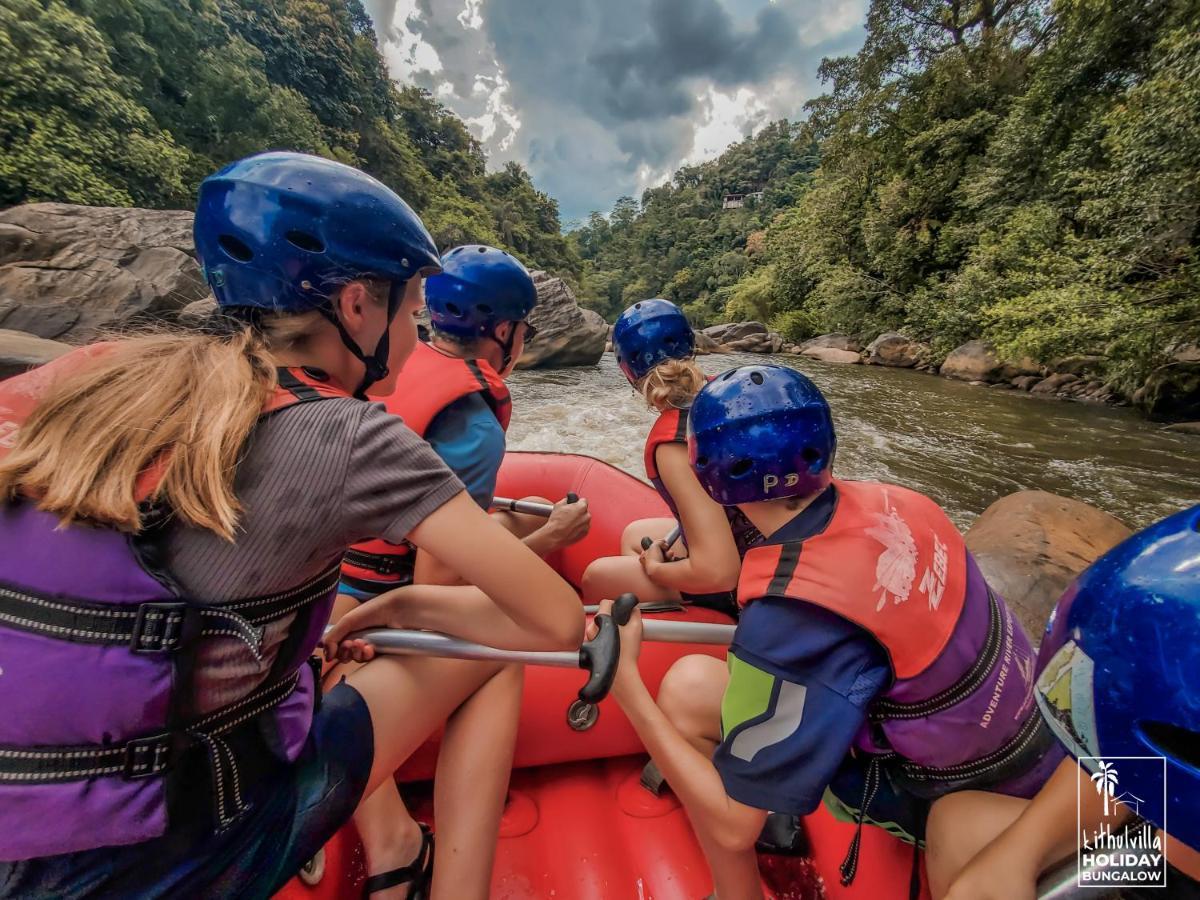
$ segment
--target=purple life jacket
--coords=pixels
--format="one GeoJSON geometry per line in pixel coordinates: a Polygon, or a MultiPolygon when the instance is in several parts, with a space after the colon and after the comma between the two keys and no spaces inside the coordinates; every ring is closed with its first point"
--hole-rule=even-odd
{"type": "MultiPolygon", "coordinates": [[[[147,506],[147,527],[135,535],[79,523],[60,528],[58,518],[21,499],[0,506],[0,861],[15,861],[109,846],[138,843],[163,835],[169,827],[168,802],[176,764],[188,748],[203,746],[211,768],[216,828],[226,828],[245,811],[237,757],[227,739],[237,729],[259,727],[270,749],[283,760],[295,761],[307,739],[318,689],[308,660],[327,622],[338,584],[338,560],[316,577],[275,594],[214,605],[182,593],[159,562],[165,515],[147,506]],[[211,636],[234,637],[259,659],[264,625],[295,613],[297,618],[264,684],[232,704],[189,720],[183,707],[191,698],[196,647],[211,636]]],[[[49,376],[39,371],[0,384],[0,443],[12,447],[16,430],[33,408],[49,376]]],[[[264,416],[299,403],[346,395],[301,370],[280,370],[280,388],[264,410],[264,416]]],[[[78,351],[58,361],[74,360],[56,371],[76,366],[84,355],[78,351]]]]}

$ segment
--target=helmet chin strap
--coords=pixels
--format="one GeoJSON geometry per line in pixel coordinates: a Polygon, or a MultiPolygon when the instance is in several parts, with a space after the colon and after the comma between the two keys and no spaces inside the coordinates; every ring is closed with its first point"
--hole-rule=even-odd
{"type": "Polygon", "coordinates": [[[512,327],[507,338],[503,340],[495,336],[495,328],[486,336],[491,340],[501,347],[503,354],[503,360],[500,369],[501,372],[507,370],[513,360],[512,352],[516,338],[517,328],[520,322],[512,322],[512,327]]]}
{"type": "Polygon", "coordinates": [[[364,377],[353,394],[356,399],[367,400],[366,391],[374,384],[387,377],[389,370],[387,363],[390,347],[390,327],[398,311],[402,299],[405,282],[391,281],[389,288],[385,328],[372,353],[366,354],[346,330],[331,303],[321,308],[322,314],[334,325],[344,345],[365,367],[364,377]]]}

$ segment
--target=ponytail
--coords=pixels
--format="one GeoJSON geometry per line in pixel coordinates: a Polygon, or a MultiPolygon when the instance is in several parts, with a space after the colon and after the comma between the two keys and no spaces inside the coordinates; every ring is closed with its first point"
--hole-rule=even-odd
{"type": "Polygon", "coordinates": [[[661,363],[644,376],[637,385],[637,389],[642,395],[651,409],[662,411],[668,408],[684,408],[690,406],[695,396],[706,383],[707,378],[692,359],[671,359],[661,363]]]}
{"type": "Polygon", "coordinates": [[[232,489],[236,468],[245,444],[277,382],[273,349],[297,346],[317,327],[319,313],[294,316],[268,318],[257,328],[242,325],[223,334],[156,333],[115,341],[86,366],[57,377],[19,431],[16,445],[0,464],[0,498],[28,497],[66,524],[82,519],[133,533],[142,528],[138,479],[155,466],[160,477],[149,499],[163,502],[180,521],[233,540],[242,507],[232,489]]]}

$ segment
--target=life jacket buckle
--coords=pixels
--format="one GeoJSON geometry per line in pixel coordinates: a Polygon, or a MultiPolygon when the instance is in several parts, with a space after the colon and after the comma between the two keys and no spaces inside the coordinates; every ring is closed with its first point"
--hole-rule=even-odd
{"type": "Polygon", "coordinates": [[[171,755],[172,737],[171,733],[165,733],[132,740],[126,743],[124,749],[124,779],[133,780],[160,775],[169,768],[171,755]]]}
{"type": "Polygon", "coordinates": [[[132,652],[142,654],[173,652],[182,644],[185,636],[184,631],[188,609],[188,603],[175,601],[176,602],[147,602],[139,605],[136,620],[130,640],[130,648],[132,652]]]}

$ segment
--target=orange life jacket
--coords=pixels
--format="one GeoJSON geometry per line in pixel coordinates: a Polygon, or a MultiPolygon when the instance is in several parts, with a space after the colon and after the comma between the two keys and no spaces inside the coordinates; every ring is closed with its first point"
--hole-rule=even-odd
{"type": "MultiPolygon", "coordinates": [[[[394,391],[385,398],[380,398],[390,412],[401,417],[410,429],[422,438],[438,414],[465,395],[480,394],[488,404],[503,429],[507,430],[511,416],[511,396],[503,379],[486,360],[468,360],[444,354],[428,344],[419,343],[399,375],[394,391]]],[[[342,578],[347,585],[363,593],[374,594],[411,583],[413,574],[413,547],[407,542],[396,544],[380,539],[374,539],[356,545],[348,550],[343,561],[342,578]]]]}
{"type": "Polygon", "coordinates": [[[876,637],[889,655],[896,678],[907,679],[922,673],[939,657],[953,634],[963,607],[966,584],[966,549],[961,535],[936,503],[921,494],[893,485],[836,480],[837,507],[825,530],[803,541],[751,548],[744,558],[738,586],[739,603],[743,606],[762,596],[796,597],[823,607],[856,624],[876,637]]]}

